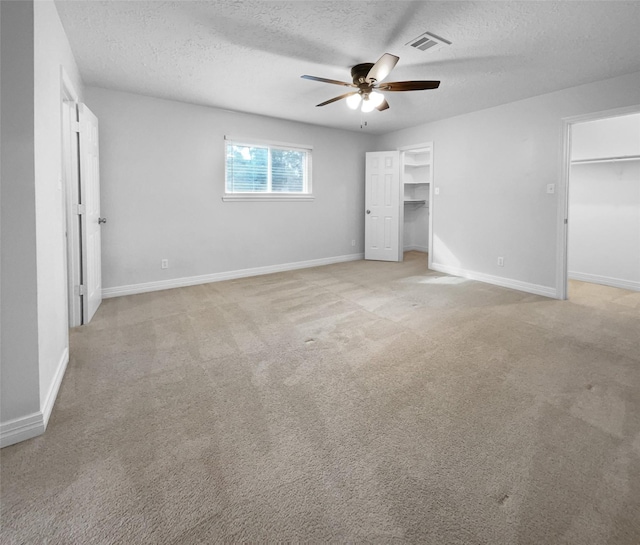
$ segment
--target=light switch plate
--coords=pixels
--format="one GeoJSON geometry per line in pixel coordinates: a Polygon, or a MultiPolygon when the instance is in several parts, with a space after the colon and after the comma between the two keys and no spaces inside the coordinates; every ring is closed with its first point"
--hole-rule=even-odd
{"type": "Polygon", "coordinates": [[[546,192],[549,194],[554,194],[555,192],[555,184],[551,183],[553,184],[547,184],[546,188],[546,192]]]}

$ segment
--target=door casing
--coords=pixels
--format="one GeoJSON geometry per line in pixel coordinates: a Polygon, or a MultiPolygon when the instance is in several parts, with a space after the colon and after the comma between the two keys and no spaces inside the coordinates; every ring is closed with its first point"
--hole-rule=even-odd
{"type": "Polygon", "coordinates": [[[82,324],[82,300],[77,288],[81,283],[81,245],[80,238],[79,217],[76,212],[76,205],[79,201],[78,134],[74,128],[77,121],[77,112],[78,96],[72,83],[63,68],[61,68],[61,99],[62,165],[61,180],[63,188],[63,205],[64,230],[66,234],[66,253],[65,260],[66,266],[68,313],[68,319],[69,327],[75,327],[82,324]]]}

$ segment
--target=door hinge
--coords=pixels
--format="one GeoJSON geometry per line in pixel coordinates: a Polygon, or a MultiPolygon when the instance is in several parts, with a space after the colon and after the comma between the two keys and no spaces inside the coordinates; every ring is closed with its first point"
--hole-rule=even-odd
{"type": "Polygon", "coordinates": [[[75,207],[75,213],[79,215],[85,214],[86,208],[84,204],[76,204],[75,207]]]}
{"type": "Polygon", "coordinates": [[[84,295],[84,285],[80,284],[81,285],[76,286],[75,292],[76,290],[76,295],[80,296],[84,295]]]}
{"type": "Polygon", "coordinates": [[[81,132],[81,125],[79,121],[72,121],[71,123],[73,131],[79,133],[81,132]]]}
{"type": "Polygon", "coordinates": [[[564,224],[567,225],[568,224],[568,220],[566,217],[564,220],[564,224]]]}

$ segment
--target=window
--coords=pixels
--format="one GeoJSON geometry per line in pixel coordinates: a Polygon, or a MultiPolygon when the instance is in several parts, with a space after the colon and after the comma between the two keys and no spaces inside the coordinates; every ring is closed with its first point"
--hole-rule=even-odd
{"type": "Polygon", "coordinates": [[[311,147],[278,143],[254,142],[226,137],[225,142],[225,194],[222,200],[312,200],[311,187],[311,147]]]}

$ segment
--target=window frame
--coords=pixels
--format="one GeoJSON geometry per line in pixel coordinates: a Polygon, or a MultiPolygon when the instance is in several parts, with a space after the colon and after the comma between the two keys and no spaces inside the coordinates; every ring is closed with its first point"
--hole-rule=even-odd
{"type": "Polygon", "coordinates": [[[315,197],[312,191],[312,156],[313,146],[250,138],[239,138],[225,135],[224,140],[224,189],[222,200],[226,202],[241,201],[313,201],[315,197]],[[306,156],[305,180],[306,192],[275,192],[271,191],[265,192],[227,192],[227,145],[268,148],[268,179],[270,184],[272,178],[271,163],[271,149],[278,149],[305,152],[306,156]]]}

